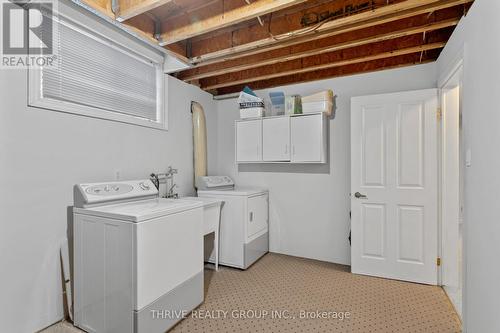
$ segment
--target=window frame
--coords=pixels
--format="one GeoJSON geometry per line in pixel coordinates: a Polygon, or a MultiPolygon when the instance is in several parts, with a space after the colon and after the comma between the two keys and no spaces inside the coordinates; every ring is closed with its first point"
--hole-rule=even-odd
{"type": "Polygon", "coordinates": [[[168,130],[168,76],[163,73],[164,55],[143,43],[120,31],[115,27],[108,24],[95,15],[91,16],[74,7],[66,6],[60,3],[58,17],[54,19],[57,22],[61,21],[66,22],[80,30],[92,34],[99,39],[111,43],[110,47],[118,47],[125,51],[129,51],[132,57],[140,56],[158,65],[156,72],[157,102],[156,113],[157,120],[153,120],[97,108],[67,101],[43,97],[42,90],[42,69],[34,68],[28,68],[28,106],[77,115],[147,127],[162,130],[168,130]]]}

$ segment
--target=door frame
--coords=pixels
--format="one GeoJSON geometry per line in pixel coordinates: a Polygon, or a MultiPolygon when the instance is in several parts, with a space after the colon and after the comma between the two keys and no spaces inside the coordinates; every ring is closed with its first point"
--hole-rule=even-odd
{"type": "MultiPolygon", "coordinates": [[[[463,47],[457,54],[454,61],[452,61],[442,75],[438,80],[438,103],[445,118],[446,109],[444,106],[444,91],[448,88],[459,86],[459,92],[459,167],[458,165],[460,185],[459,188],[460,208],[465,210],[463,197],[464,193],[464,152],[462,122],[463,99],[464,81],[463,77],[464,73],[464,51],[463,47]]],[[[439,154],[438,161],[438,168],[439,172],[438,179],[438,252],[440,257],[443,257],[444,247],[443,228],[444,224],[443,215],[443,205],[445,200],[443,196],[444,178],[445,167],[443,163],[444,153],[443,149],[444,135],[444,126],[446,125],[442,118],[439,122],[438,127],[439,154]]],[[[467,266],[466,265],[466,224],[463,220],[462,227],[462,269],[461,284],[462,288],[461,311],[461,316],[463,327],[465,327],[466,287],[467,266]]],[[[438,267],[438,284],[443,287],[443,265],[438,267]]]]}

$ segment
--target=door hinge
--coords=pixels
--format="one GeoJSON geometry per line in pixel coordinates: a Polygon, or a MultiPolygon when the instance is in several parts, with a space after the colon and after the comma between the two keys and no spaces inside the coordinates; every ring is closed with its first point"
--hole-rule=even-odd
{"type": "Polygon", "coordinates": [[[436,262],[437,266],[441,266],[441,258],[439,257],[437,257],[436,262]]]}
{"type": "Polygon", "coordinates": [[[436,116],[438,120],[441,120],[442,118],[442,108],[440,107],[438,107],[436,112],[436,116]]]}

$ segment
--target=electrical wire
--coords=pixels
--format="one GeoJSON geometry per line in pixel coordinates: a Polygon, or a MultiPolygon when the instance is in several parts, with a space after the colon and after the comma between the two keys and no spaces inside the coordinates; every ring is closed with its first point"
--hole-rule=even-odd
{"type": "MultiPolygon", "coordinates": [[[[345,17],[346,15],[345,13],[341,16],[330,17],[320,22],[319,22],[315,25],[302,30],[297,32],[289,33],[282,37],[278,37],[272,34],[270,30],[270,26],[272,17],[272,12],[271,14],[271,18],[270,19],[268,32],[271,38],[276,41],[280,41],[286,39],[304,35],[307,34],[312,33],[318,30],[322,26],[328,22],[335,20],[341,17],[345,17]]],[[[370,10],[374,10],[378,7],[372,2],[371,3],[370,10]]],[[[349,13],[350,14],[356,13],[356,11],[349,13]]],[[[389,1],[386,2],[389,4],[389,1]]]]}

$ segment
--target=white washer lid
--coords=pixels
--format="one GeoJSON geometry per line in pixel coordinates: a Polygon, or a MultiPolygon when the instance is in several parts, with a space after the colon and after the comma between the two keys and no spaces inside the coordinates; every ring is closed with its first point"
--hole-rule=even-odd
{"type": "Polygon", "coordinates": [[[74,208],[74,212],[80,214],[96,216],[133,222],[139,222],[168,215],[175,213],[200,207],[203,207],[203,203],[199,201],[177,199],[173,199],[155,198],[157,199],[143,200],[130,202],[111,205],[107,205],[89,208],[74,208]]]}
{"type": "Polygon", "coordinates": [[[268,192],[268,190],[263,188],[249,187],[241,187],[237,186],[232,189],[209,190],[198,190],[198,194],[199,196],[204,195],[211,195],[232,196],[249,196],[263,194],[268,192]]]}

